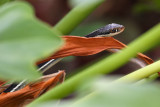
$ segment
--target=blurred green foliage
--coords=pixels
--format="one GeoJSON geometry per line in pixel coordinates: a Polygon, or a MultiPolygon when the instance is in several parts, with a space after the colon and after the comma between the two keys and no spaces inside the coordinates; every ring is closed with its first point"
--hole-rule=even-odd
{"type": "Polygon", "coordinates": [[[34,107],[49,107],[53,106],[64,107],[97,107],[99,106],[104,107],[108,106],[106,107],[158,107],[159,105],[160,87],[152,84],[153,85],[145,85],[137,86],[130,84],[111,84],[111,81],[103,78],[99,78],[95,80],[93,80],[90,82],[84,83],[79,89],[78,93],[76,94],[77,96],[76,98],[58,103],[55,100],[55,103],[51,102],[49,102],[43,103],[34,107]]]}
{"type": "Polygon", "coordinates": [[[0,78],[3,79],[21,81],[19,80],[27,79],[30,81],[36,79],[41,75],[36,69],[35,62],[39,59],[46,57],[52,53],[60,47],[62,43],[62,41],[60,37],[58,37],[58,34],[52,30],[49,26],[41,22],[34,17],[34,13],[30,5],[26,3],[22,2],[14,2],[12,3],[8,3],[0,8],[0,60],[0,78]]]}
{"type": "Polygon", "coordinates": [[[160,0],[139,0],[138,3],[137,2],[133,8],[133,12],[136,14],[139,14],[150,11],[154,11],[159,13],[160,11],[160,0]]]}

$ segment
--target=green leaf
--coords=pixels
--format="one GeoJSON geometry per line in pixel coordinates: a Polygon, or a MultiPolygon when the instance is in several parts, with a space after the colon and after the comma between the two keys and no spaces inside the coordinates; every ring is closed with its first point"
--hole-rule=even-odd
{"type": "Polygon", "coordinates": [[[0,6],[10,1],[12,0],[0,0],[0,6]]]}
{"type": "Polygon", "coordinates": [[[109,107],[148,107],[159,106],[159,96],[160,94],[159,89],[157,86],[153,85],[146,85],[138,86],[123,84],[109,84],[109,85],[106,83],[108,82],[103,80],[96,83],[92,89],[94,90],[96,90],[92,92],[92,93],[78,101],[74,104],[76,107],[87,106],[87,105],[94,106],[102,105],[105,106],[107,105],[109,107]]]}
{"type": "Polygon", "coordinates": [[[43,58],[54,52],[55,50],[61,46],[62,42],[62,40],[58,37],[56,32],[53,32],[50,27],[39,21],[34,17],[34,14],[32,9],[30,5],[26,3],[22,2],[12,2],[14,3],[9,3],[0,8],[0,78],[3,79],[11,80],[15,80],[19,81],[25,79],[32,80],[37,78],[41,75],[36,69],[35,63],[38,59],[43,58]]]}
{"type": "Polygon", "coordinates": [[[74,97],[74,99],[66,100],[64,100],[57,104],[56,101],[44,102],[33,107],[49,107],[53,106],[64,107],[105,107],[159,107],[159,104],[160,88],[154,84],[138,86],[127,84],[114,84],[107,80],[103,78],[103,80],[101,77],[101,79],[87,83],[88,84],[84,83],[85,85],[81,86],[80,90],[76,94],[77,97],[74,97]]]}
{"type": "Polygon", "coordinates": [[[159,97],[160,95],[159,88],[153,85],[134,86],[132,85],[116,84],[108,85],[107,87],[107,81],[100,81],[94,88],[95,92],[94,92],[88,96],[87,96],[80,101],[74,104],[75,107],[90,106],[95,106],[95,107],[99,105],[111,107],[158,107],[159,105],[159,97]]]}
{"type": "Polygon", "coordinates": [[[83,85],[83,89],[81,85],[81,90],[75,95],[80,95],[79,97],[69,100],[65,100],[60,102],[57,106],[57,103],[52,101],[53,102],[46,102],[39,105],[33,107],[49,107],[53,106],[64,107],[100,107],[98,106],[105,107],[159,107],[159,103],[160,89],[158,86],[152,84],[148,85],[137,86],[133,85],[125,84],[111,84],[108,80],[102,79],[100,79],[100,80],[85,84],[85,88],[83,85]],[[86,96],[86,92],[87,90],[87,94],[86,96]],[[85,92],[85,96],[84,94],[85,92]]]}
{"type": "Polygon", "coordinates": [[[83,89],[79,94],[82,94],[82,91],[89,89],[91,93],[80,99],[75,102],[72,102],[74,106],[76,107],[87,106],[87,105],[91,106],[95,106],[101,105],[111,107],[154,107],[159,106],[159,95],[160,97],[159,87],[154,84],[155,85],[151,84],[146,85],[136,86],[132,84],[114,84],[103,78],[104,79],[100,79],[92,85],[89,85],[88,83],[88,87],[83,89]]]}

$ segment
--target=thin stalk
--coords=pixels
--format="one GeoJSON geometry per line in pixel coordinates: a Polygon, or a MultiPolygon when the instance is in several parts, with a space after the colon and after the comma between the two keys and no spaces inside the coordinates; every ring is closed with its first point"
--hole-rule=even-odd
{"type": "Polygon", "coordinates": [[[135,82],[142,79],[146,78],[152,75],[154,76],[154,77],[156,76],[152,74],[154,74],[158,72],[160,72],[160,61],[158,61],[145,67],[135,71],[136,72],[133,72],[117,80],[116,82],[135,82]]]}
{"type": "Polygon", "coordinates": [[[134,84],[138,85],[147,84],[152,82],[160,76],[158,75],[160,74],[156,73],[152,75],[139,81],[134,84]]]}
{"type": "Polygon", "coordinates": [[[63,34],[65,35],[70,33],[75,28],[85,19],[86,19],[91,12],[93,12],[93,10],[94,10],[103,2],[105,1],[103,0],[94,0],[90,1],[82,2],[82,3],[78,5],[74,8],[61,20],[59,21],[61,22],[57,22],[59,23],[55,25],[53,29],[57,31],[59,31],[63,34]]]}
{"type": "MultiPolygon", "coordinates": [[[[148,50],[152,48],[153,46],[157,45],[160,39],[160,24],[158,24],[150,30],[145,33],[139,38],[135,40],[135,41],[128,45],[128,47],[122,50],[122,51],[112,55],[110,57],[106,58],[90,67],[89,67],[78,74],[72,77],[67,80],[62,84],[50,90],[38,98],[28,105],[28,107],[33,107],[37,104],[44,103],[42,102],[49,101],[55,99],[59,99],[64,97],[68,95],[77,89],[77,88],[91,77],[94,77],[100,75],[100,74],[109,73],[113,71],[126,63],[127,63],[128,60],[133,57],[139,52],[143,52],[148,50]]],[[[145,72],[142,74],[145,75],[145,72]]]]}

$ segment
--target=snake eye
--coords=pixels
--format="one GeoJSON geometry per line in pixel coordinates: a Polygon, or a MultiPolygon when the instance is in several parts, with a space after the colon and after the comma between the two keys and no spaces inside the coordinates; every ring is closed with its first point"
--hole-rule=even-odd
{"type": "Polygon", "coordinates": [[[112,32],[113,33],[117,32],[117,29],[112,29],[111,33],[112,32]]]}
{"type": "Polygon", "coordinates": [[[114,32],[119,32],[119,29],[114,29],[114,32]]]}

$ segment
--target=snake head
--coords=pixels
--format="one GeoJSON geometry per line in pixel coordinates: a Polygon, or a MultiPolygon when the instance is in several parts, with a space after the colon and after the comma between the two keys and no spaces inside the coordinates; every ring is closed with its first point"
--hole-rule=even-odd
{"type": "Polygon", "coordinates": [[[124,31],[125,27],[122,25],[114,23],[110,24],[109,24],[101,28],[96,30],[85,36],[86,37],[108,37],[116,35],[124,31]]]}

